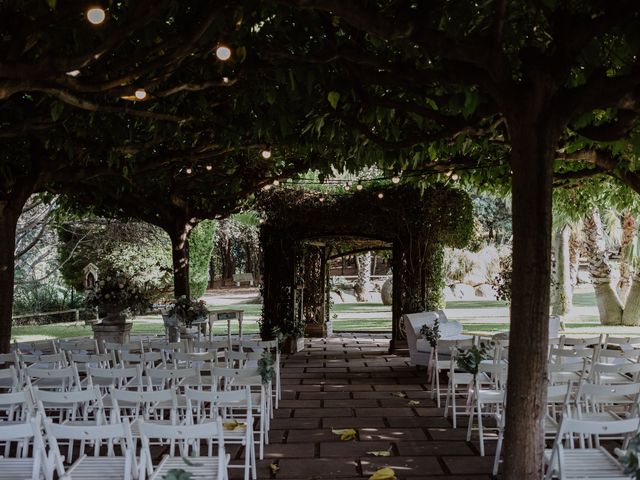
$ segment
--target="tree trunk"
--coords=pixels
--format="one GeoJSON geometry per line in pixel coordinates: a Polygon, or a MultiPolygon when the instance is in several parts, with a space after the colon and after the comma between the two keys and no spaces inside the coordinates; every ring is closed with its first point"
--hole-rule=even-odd
{"type": "Polygon", "coordinates": [[[13,300],[14,290],[15,258],[15,234],[18,220],[21,210],[15,207],[3,206],[0,202],[0,353],[8,353],[10,349],[11,337],[13,300]]]}
{"type": "Polygon", "coordinates": [[[172,261],[174,281],[174,298],[182,296],[190,297],[189,270],[189,244],[188,237],[192,226],[186,222],[178,222],[169,233],[172,245],[172,261]]]}
{"type": "Polygon", "coordinates": [[[553,314],[563,316],[568,314],[572,307],[572,300],[573,288],[571,284],[570,271],[570,263],[569,242],[570,228],[565,225],[556,232],[554,244],[555,258],[555,280],[553,286],[553,305],[552,310],[553,314]]]}
{"type": "Polygon", "coordinates": [[[585,241],[585,250],[588,260],[589,270],[594,288],[601,322],[604,325],[619,325],[622,323],[623,305],[611,284],[611,269],[608,260],[605,245],[604,234],[600,216],[597,210],[593,209],[591,213],[587,215],[583,223],[586,240],[585,241]]]}
{"type": "Polygon", "coordinates": [[[580,257],[581,243],[579,238],[577,232],[572,229],[569,236],[569,254],[570,258],[569,262],[570,270],[570,278],[572,289],[576,287],[578,282],[578,274],[580,263],[580,257]]]}
{"type": "Polygon", "coordinates": [[[626,326],[638,326],[640,323],[640,276],[637,272],[629,289],[622,317],[622,324],[626,326]]]}
{"type": "Polygon", "coordinates": [[[358,274],[355,289],[355,294],[357,302],[366,302],[369,296],[371,288],[371,273],[372,253],[369,251],[362,255],[358,255],[357,260],[358,274]]]}
{"type": "Polygon", "coordinates": [[[543,439],[543,423],[546,406],[546,376],[549,312],[549,297],[552,226],[552,164],[560,130],[546,114],[550,109],[544,88],[539,85],[527,95],[527,101],[508,114],[512,151],[513,266],[510,339],[511,344],[508,371],[508,379],[504,460],[504,479],[538,479],[542,477],[543,439]]]}
{"type": "Polygon", "coordinates": [[[637,232],[637,226],[635,217],[628,209],[623,213],[622,220],[622,232],[621,249],[620,272],[620,278],[618,284],[618,292],[621,302],[625,304],[634,272],[632,261],[633,253],[633,245],[637,232]]]}

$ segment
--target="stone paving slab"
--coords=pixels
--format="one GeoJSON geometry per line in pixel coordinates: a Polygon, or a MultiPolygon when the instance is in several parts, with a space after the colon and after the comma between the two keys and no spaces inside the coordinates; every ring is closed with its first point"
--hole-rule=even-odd
{"type": "MultiPolygon", "coordinates": [[[[282,376],[283,398],[272,422],[269,445],[265,448],[265,459],[258,463],[258,479],[316,480],[333,479],[345,480],[366,479],[377,469],[388,466],[394,469],[398,479],[433,479],[470,480],[489,479],[494,456],[479,457],[477,435],[470,442],[466,442],[466,422],[463,414],[459,416],[459,427],[455,430],[431,397],[425,371],[411,366],[406,358],[388,354],[389,337],[383,334],[342,334],[326,339],[307,339],[304,351],[283,359],[282,376]],[[344,442],[331,430],[335,428],[352,428],[356,430],[356,439],[344,442]],[[276,462],[281,469],[274,478],[269,471],[270,462],[276,462]],[[390,451],[389,457],[377,457],[370,452],[390,451]]],[[[493,454],[495,447],[494,436],[485,442],[486,452],[493,454]]],[[[231,471],[231,478],[241,478],[238,471],[231,471]]],[[[235,462],[242,457],[237,453],[235,462]]]]}

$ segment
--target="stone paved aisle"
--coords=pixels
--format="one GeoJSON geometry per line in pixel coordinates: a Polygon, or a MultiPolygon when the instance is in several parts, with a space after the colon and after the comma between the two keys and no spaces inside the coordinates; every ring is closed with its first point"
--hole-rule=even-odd
{"type": "MultiPolygon", "coordinates": [[[[490,479],[493,456],[479,457],[476,443],[465,441],[466,428],[464,423],[455,430],[430,398],[425,381],[425,370],[418,371],[407,364],[408,359],[387,354],[389,339],[382,335],[346,334],[326,339],[307,340],[306,350],[285,359],[282,374],[283,397],[272,424],[270,435],[271,444],[266,449],[265,460],[258,464],[258,479],[367,479],[376,469],[386,466],[392,467],[400,479],[428,479],[432,478],[465,479],[490,479]],[[357,430],[357,440],[343,441],[331,432],[331,428],[353,428],[357,430]],[[391,457],[376,457],[366,452],[391,449],[391,457]],[[280,469],[276,477],[271,477],[268,466],[272,462],[278,462],[280,469]],[[418,400],[420,405],[410,405],[409,400],[418,400]],[[407,398],[401,398],[393,393],[405,393],[407,398]]],[[[493,453],[495,441],[490,439],[486,444],[488,453],[493,453]]],[[[231,472],[236,479],[240,471],[231,472]]]]}

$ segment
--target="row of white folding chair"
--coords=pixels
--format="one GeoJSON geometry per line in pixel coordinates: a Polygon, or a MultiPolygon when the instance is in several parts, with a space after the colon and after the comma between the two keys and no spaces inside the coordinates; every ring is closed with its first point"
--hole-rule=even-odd
{"type": "MultiPolygon", "coordinates": [[[[68,418],[58,417],[59,423],[54,423],[49,419],[44,423],[50,450],[49,461],[43,460],[44,442],[33,445],[32,467],[36,472],[43,466],[41,474],[26,474],[34,478],[51,478],[54,468],[61,479],[65,475],[72,475],[74,479],[97,478],[136,478],[138,475],[135,456],[135,449],[127,417],[121,418],[109,425],[102,416],[89,421],[69,416],[68,418]],[[68,464],[73,461],[74,441],[80,441],[80,451],[78,460],[68,469],[64,465],[65,458],[68,464]],[[123,440],[121,455],[115,456],[113,439],[123,440]],[[94,444],[94,458],[87,458],[84,453],[85,448],[90,442],[94,444]],[[97,440],[109,440],[107,457],[101,456],[100,449],[102,443],[97,440]],[[67,439],[66,456],[61,455],[59,439],[67,439]],[[51,466],[51,471],[47,471],[47,466],[51,466]]],[[[102,411],[99,392],[89,390],[74,392],[47,392],[34,390],[33,394],[38,403],[36,419],[44,418],[44,412],[50,413],[52,409],[62,408],[85,411],[85,417],[89,411],[96,415],[102,411]]],[[[33,420],[22,423],[0,423],[0,440],[20,439],[23,443],[17,454],[22,457],[30,450],[24,443],[25,439],[40,436],[39,419],[37,429],[33,420]]],[[[224,449],[224,443],[220,421],[207,424],[208,433],[206,437],[192,436],[188,438],[205,438],[210,441],[218,433],[218,447],[224,449]]],[[[16,472],[19,466],[24,472],[29,462],[19,460],[9,468],[10,475],[5,477],[6,469],[0,470],[0,478],[22,478],[16,472]]],[[[145,445],[149,444],[148,438],[144,438],[145,433],[141,418],[137,428],[142,436],[143,455],[147,472],[151,472],[150,455],[147,449],[145,458],[145,445]]],[[[247,462],[245,479],[248,479],[252,448],[251,435],[244,441],[247,445],[247,462]]],[[[168,437],[183,435],[184,425],[167,425],[174,430],[167,430],[168,437]]],[[[188,444],[180,445],[182,454],[188,444]]],[[[208,478],[226,478],[226,472],[219,477],[205,477],[208,478]]],[[[226,470],[226,458],[223,454],[223,465],[226,470]]],[[[5,448],[7,453],[11,445],[7,442],[5,448]]],[[[26,392],[11,395],[27,396],[26,392]]],[[[250,425],[245,431],[251,434],[250,425]]],[[[245,391],[245,399],[250,396],[245,391]]],[[[209,467],[212,459],[207,459],[209,467]]],[[[255,459],[253,465],[255,479],[255,459]]],[[[157,432],[150,435],[155,438],[157,432]]],[[[0,462],[0,466],[4,467],[4,462],[0,462]]],[[[240,397],[242,392],[235,396],[240,397]]],[[[170,464],[165,462],[164,467],[170,464]]]]}

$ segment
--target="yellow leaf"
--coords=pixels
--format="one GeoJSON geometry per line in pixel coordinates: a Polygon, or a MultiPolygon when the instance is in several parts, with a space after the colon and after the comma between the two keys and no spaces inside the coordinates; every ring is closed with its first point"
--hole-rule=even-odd
{"type": "Polygon", "coordinates": [[[273,463],[272,462],[269,466],[269,467],[271,474],[275,476],[275,475],[279,472],[280,468],[277,464],[273,463]]]}
{"type": "Polygon", "coordinates": [[[386,450],[382,451],[369,451],[365,453],[378,457],[387,457],[391,455],[391,453],[389,450],[386,450]]]}
{"type": "Polygon", "coordinates": [[[392,392],[392,395],[398,397],[402,398],[406,398],[407,396],[407,394],[403,392],[392,392]]]}
{"type": "Polygon", "coordinates": [[[370,475],[369,480],[397,480],[394,470],[388,467],[377,470],[371,477],[370,475]]]}
{"type": "Polygon", "coordinates": [[[234,420],[227,422],[223,424],[225,429],[228,430],[233,431],[238,429],[242,429],[245,425],[244,423],[241,423],[234,419],[234,420]]]}
{"type": "Polygon", "coordinates": [[[420,405],[420,401],[416,400],[410,400],[408,403],[409,406],[413,406],[420,405]]]}
{"type": "Polygon", "coordinates": [[[340,439],[343,441],[346,441],[355,439],[357,433],[355,429],[349,428],[347,429],[332,429],[332,433],[337,434],[335,435],[340,435],[340,439]]]}

